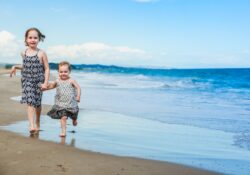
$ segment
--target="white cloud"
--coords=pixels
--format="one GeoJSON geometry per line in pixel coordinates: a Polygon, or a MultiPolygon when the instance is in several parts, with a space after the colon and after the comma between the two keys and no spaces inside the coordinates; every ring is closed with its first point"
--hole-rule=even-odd
{"type": "Polygon", "coordinates": [[[113,46],[102,43],[96,42],[91,42],[87,43],[71,45],[61,45],[48,47],[47,53],[51,61],[59,61],[63,59],[65,59],[71,61],[75,63],[85,63],[89,64],[93,63],[106,64],[123,64],[134,63],[145,60],[150,57],[145,51],[138,49],[122,46],[113,46]]]}
{"type": "Polygon", "coordinates": [[[14,35],[7,31],[0,31],[0,57],[4,59],[9,58],[16,58],[20,51],[20,43],[16,38],[14,35]]]}

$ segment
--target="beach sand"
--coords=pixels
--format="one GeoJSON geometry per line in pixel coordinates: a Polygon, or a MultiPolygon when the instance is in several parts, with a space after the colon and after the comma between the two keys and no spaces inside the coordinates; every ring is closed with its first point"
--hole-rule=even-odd
{"type": "MultiPolygon", "coordinates": [[[[86,175],[168,175],[166,174],[175,175],[201,175],[216,174],[216,173],[176,164],[165,162],[126,157],[122,157],[91,152],[82,150],[56,143],[44,141],[30,137],[29,138],[13,133],[1,130],[0,131],[0,175],[29,175],[33,174],[40,175],[64,174],[77,175],[83,174],[86,175]]],[[[27,120],[26,113],[26,106],[10,99],[10,97],[19,96],[21,91],[20,77],[15,77],[11,78],[8,76],[2,76],[2,74],[9,72],[4,69],[0,69],[0,125],[6,125],[18,121],[27,120]]],[[[43,105],[43,113],[47,112],[50,106],[43,105]]],[[[28,131],[28,125],[27,127],[27,133],[28,131]]]]}

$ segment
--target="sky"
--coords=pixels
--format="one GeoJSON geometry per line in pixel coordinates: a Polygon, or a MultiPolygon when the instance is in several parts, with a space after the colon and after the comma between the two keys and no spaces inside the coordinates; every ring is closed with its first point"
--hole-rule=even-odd
{"type": "Polygon", "coordinates": [[[58,62],[63,60],[67,60],[73,64],[96,64],[130,66],[160,67],[173,68],[230,68],[237,67],[250,68],[250,0],[80,0],[45,0],[41,1],[29,0],[0,0],[0,62],[5,63],[21,63],[22,59],[19,53],[25,48],[24,41],[24,34],[27,29],[31,27],[37,27],[46,37],[44,42],[39,43],[39,47],[47,53],[49,62],[58,62]]]}

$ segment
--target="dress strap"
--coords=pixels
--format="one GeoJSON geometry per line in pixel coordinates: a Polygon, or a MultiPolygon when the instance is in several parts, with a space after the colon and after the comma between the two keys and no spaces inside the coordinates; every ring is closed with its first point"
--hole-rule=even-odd
{"type": "Polygon", "coordinates": [[[37,56],[40,50],[41,49],[38,49],[36,55],[37,56]]]}
{"type": "Polygon", "coordinates": [[[26,53],[28,49],[26,49],[24,54],[25,58],[27,56],[26,53]]]}

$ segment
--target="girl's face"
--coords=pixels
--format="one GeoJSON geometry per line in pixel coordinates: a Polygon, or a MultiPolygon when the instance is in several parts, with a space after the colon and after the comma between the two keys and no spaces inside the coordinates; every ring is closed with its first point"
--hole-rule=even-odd
{"type": "Polygon", "coordinates": [[[29,32],[26,38],[26,43],[27,43],[29,47],[34,48],[36,48],[39,42],[39,36],[37,31],[33,30],[29,31],[29,32]]]}
{"type": "Polygon", "coordinates": [[[59,76],[61,80],[65,80],[69,79],[69,77],[70,73],[68,65],[62,65],[61,67],[60,65],[58,72],[59,72],[59,76]]]}

